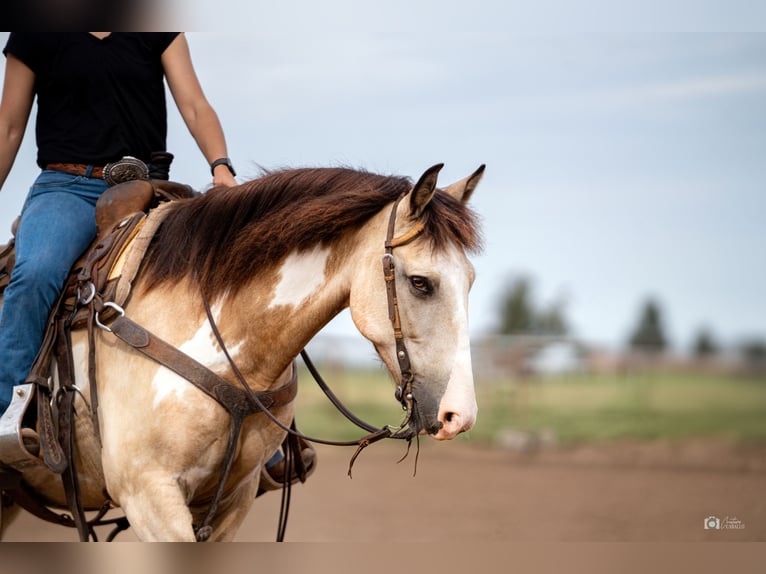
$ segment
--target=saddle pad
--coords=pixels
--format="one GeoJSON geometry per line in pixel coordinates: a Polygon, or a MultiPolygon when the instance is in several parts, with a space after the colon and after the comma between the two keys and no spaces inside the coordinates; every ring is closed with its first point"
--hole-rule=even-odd
{"type": "Polygon", "coordinates": [[[137,233],[124,245],[120,254],[108,274],[108,281],[116,280],[117,284],[115,288],[114,301],[118,306],[123,306],[129,297],[132,288],[132,284],[137,274],[146,251],[158,228],[167,214],[173,202],[166,202],[152,210],[137,229],[137,233]]]}

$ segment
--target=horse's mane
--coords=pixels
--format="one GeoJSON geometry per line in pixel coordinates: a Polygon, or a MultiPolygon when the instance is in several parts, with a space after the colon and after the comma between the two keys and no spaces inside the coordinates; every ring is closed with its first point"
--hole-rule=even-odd
{"type": "MultiPolygon", "coordinates": [[[[330,244],[346,233],[358,229],[385,206],[410,190],[412,185],[410,179],[343,168],[306,168],[267,172],[263,177],[235,187],[214,189],[194,199],[181,201],[171,207],[147,251],[142,272],[149,287],[188,278],[200,285],[210,297],[228,290],[236,293],[255,273],[267,270],[295,250],[304,251],[320,243],[330,244]]],[[[482,244],[475,214],[460,202],[440,191],[431,201],[426,212],[426,233],[435,249],[444,249],[449,243],[455,243],[468,251],[478,251],[482,244]]]]}

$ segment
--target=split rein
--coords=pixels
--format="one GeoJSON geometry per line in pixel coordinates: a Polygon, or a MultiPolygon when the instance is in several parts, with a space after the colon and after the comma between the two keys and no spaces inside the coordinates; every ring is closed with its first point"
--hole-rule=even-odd
{"type": "MultiPolygon", "coordinates": [[[[353,464],[363,449],[373,443],[386,438],[408,440],[407,456],[413,438],[418,437],[418,429],[410,426],[415,414],[416,400],[413,394],[413,373],[402,330],[396,288],[393,250],[414,240],[424,230],[424,224],[418,223],[401,236],[395,237],[397,209],[402,197],[398,197],[394,204],[389,219],[384,254],[382,260],[390,320],[393,326],[396,354],[401,376],[395,395],[406,413],[404,420],[398,427],[387,426],[379,429],[363,421],[354,415],[341,403],[321,377],[304,350],[301,354],[307,367],[329,399],[344,416],[370,434],[353,441],[334,441],[310,437],[281,422],[271,413],[270,408],[287,405],[295,398],[297,390],[297,373],[294,366],[290,382],[276,390],[253,391],[230,355],[214,319],[207,296],[202,292],[204,308],[213,333],[241,387],[235,387],[184,353],[158,338],[126,317],[123,309],[113,302],[94,302],[94,321],[99,328],[111,333],[143,354],[172,370],[192,383],[224,407],[232,418],[228,443],[216,492],[201,524],[195,527],[195,535],[198,541],[207,540],[212,533],[211,523],[224,493],[224,489],[234,460],[237,441],[245,418],[260,411],[295,441],[301,439],[321,444],[340,446],[358,446],[350,461],[348,474],[351,478],[353,464]],[[109,307],[120,315],[107,326],[99,321],[99,312],[109,307]]],[[[289,496],[290,481],[286,480],[277,541],[283,540],[289,496]]],[[[290,468],[291,449],[286,449],[286,466],[290,468]]],[[[302,461],[298,460],[294,462],[297,470],[302,473],[302,461]]]]}
{"type": "Polygon", "coordinates": [[[398,427],[386,426],[380,429],[357,417],[341,402],[321,376],[305,350],[301,350],[301,356],[307,368],[323,392],[340,413],[358,427],[370,433],[358,439],[349,441],[336,441],[310,437],[279,421],[261,402],[257,394],[252,391],[245,378],[231,357],[214,319],[207,297],[203,294],[203,301],[206,313],[214,335],[237,379],[253,403],[275,424],[289,435],[311,442],[334,446],[358,446],[349,463],[348,476],[352,477],[352,468],[361,451],[371,444],[387,438],[408,440],[408,449],[402,460],[408,455],[412,439],[417,436],[417,430],[409,428],[415,408],[415,398],[412,391],[414,377],[402,330],[396,290],[393,249],[408,244],[421,234],[424,228],[422,223],[417,224],[405,234],[395,237],[397,207],[403,197],[399,197],[394,203],[389,219],[384,255],[382,259],[390,320],[393,326],[397,359],[402,377],[394,394],[406,413],[404,420],[398,427]]]}

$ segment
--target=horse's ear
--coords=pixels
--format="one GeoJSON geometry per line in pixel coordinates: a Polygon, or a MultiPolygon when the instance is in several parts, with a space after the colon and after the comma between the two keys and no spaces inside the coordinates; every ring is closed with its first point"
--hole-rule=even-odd
{"type": "Polygon", "coordinates": [[[419,217],[435,192],[439,172],[445,164],[441,163],[433,166],[426,170],[415,185],[411,193],[410,200],[410,212],[414,218],[419,217]]]}
{"type": "Polygon", "coordinates": [[[467,203],[469,200],[482,177],[486,166],[483,163],[473,174],[447,187],[444,191],[462,203],[467,203]]]}

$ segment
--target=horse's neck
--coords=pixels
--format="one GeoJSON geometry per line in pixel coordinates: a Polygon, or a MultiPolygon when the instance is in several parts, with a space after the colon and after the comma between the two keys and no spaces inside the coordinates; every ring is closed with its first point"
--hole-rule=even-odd
{"type": "MultiPolygon", "coordinates": [[[[238,367],[254,386],[263,388],[271,386],[312,338],[335,316],[348,306],[352,282],[359,279],[360,273],[377,271],[385,237],[385,216],[375,218],[360,232],[336,242],[332,248],[318,246],[299,253],[294,252],[273,268],[259,272],[234,294],[226,294],[210,302],[214,320],[218,326],[225,344],[238,367]]],[[[208,320],[201,308],[201,297],[196,289],[184,281],[177,285],[145,293],[133,300],[138,315],[161,329],[178,328],[171,342],[182,348],[201,348],[211,366],[226,361],[215,342],[208,320]],[[162,319],[173,308],[173,318],[162,319]]]]}
{"type": "Polygon", "coordinates": [[[236,326],[233,338],[239,340],[253,360],[252,368],[256,377],[260,375],[269,380],[280,373],[322,327],[348,305],[351,266],[346,264],[338,266],[337,255],[328,249],[316,248],[303,253],[291,255],[272,273],[254,278],[252,285],[220,303],[221,321],[236,326]],[[331,275],[327,270],[331,265],[333,269],[331,275]]]}
{"type": "Polygon", "coordinates": [[[248,339],[254,353],[271,366],[270,375],[289,363],[321,329],[350,304],[349,298],[353,285],[369,279],[357,292],[368,294],[377,302],[377,296],[369,293],[378,285],[381,290],[379,302],[385,307],[385,292],[381,260],[384,250],[389,211],[383,210],[358,231],[348,235],[335,243],[332,248],[320,246],[298,253],[291,254],[272,271],[254,276],[251,288],[244,289],[226,305],[232,314],[237,314],[241,328],[249,333],[248,339]]]}

